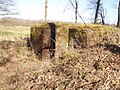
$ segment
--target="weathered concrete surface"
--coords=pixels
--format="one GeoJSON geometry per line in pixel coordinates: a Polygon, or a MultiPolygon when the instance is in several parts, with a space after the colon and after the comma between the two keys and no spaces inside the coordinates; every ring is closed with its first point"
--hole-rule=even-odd
{"type": "Polygon", "coordinates": [[[51,30],[49,24],[45,23],[40,25],[36,25],[32,27],[31,28],[31,35],[30,39],[32,43],[32,49],[33,47],[36,54],[37,54],[42,58],[46,57],[50,58],[50,52],[48,51],[50,47],[50,39],[51,41],[50,36],[51,30]],[[44,48],[44,52],[43,50],[44,48]]]}
{"type": "Polygon", "coordinates": [[[80,48],[84,48],[93,46],[97,44],[102,44],[106,43],[119,44],[120,42],[120,34],[117,33],[117,29],[114,28],[110,26],[94,25],[85,25],[77,24],[59,23],[42,23],[34,25],[31,28],[31,35],[30,39],[32,44],[32,48],[34,48],[34,50],[38,56],[43,59],[50,59],[55,56],[56,57],[60,57],[64,54],[63,53],[67,52],[67,50],[71,49],[75,49],[75,48],[79,49],[80,48]]]}
{"type": "Polygon", "coordinates": [[[64,26],[66,25],[58,24],[56,28],[56,50],[55,57],[59,57],[62,56],[63,53],[67,51],[68,45],[68,41],[69,37],[68,39],[69,35],[69,27],[64,26]]]}

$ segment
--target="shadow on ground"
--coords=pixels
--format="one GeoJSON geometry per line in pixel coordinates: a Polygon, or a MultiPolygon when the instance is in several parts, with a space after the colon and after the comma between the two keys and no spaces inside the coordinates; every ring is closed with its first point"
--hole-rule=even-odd
{"type": "Polygon", "coordinates": [[[108,44],[108,43],[103,46],[105,46],[105,50],[108,50],[113,53],[118,54],[120,55],[120,46],[112,44],[108,44]]]}
{"type": "Polygon", "coordinates": [[[105,43],[107,44],[97,44],[94,46],[91,47],[103,47],[104,49],[105,50],[109,50],[111,53],[120,55],[120,46],[113,44],[105,43]]]}

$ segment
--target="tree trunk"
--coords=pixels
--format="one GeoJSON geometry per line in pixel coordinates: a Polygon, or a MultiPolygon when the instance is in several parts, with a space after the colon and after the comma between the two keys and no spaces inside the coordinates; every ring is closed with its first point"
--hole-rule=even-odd
{"type": "Polygon", "coordinates": [[[74,10],[75,8],[75,23],[77,23],[78,10],[78,0],[74,0],[75,4],[74,4],[72,0],[69,0],[69,1],[71,4],[73,8],[74,10]]]}
{"type": "Polygon", "coordinates": [[[105,20],[104,22],[105,17],[104,13],[104,9],[103,8],[100,12],[101,20],[102,20],[102,24],[105,25],[105,20]]]}
{"type": "Polygon", "coordinates": [[[102,24],[105,25],[105,22],[103,16],[102,19],[102,24]]]}
{"type": "Polygon", "coordinates": [[[117,27],[120,27],[120,0],[119,0],[118,11],[118,18],[117,27]]]}
{"type": "Polygon", "coordinates": [[[48,0],[45,0],[45,21],[44,19],[45,23],[47,19],[47,14],[48,4],[48,0]]]}
{"type": "Polygon", "coordinates": [[[97,6],[95,14],[94,23],[95,25],[97,23],[99,10],[100,6],[100,1],[102,0],[98,0],[97,2],[97,6]]]}
{"type": "Polygon", "coordinates": [[[78,4],[77,0],[75,0],[75,23],[77,23],[77,19],[78,9],[78,4]]]}

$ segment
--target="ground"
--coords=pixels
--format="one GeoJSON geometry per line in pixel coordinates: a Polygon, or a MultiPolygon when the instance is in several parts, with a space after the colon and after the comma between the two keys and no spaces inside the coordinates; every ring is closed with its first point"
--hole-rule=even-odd
{"type": "Polygon", "coordinates": [[[30,27],[24,27],[18,26],[20,27],[12,26],[0,26],[0,90],[120,90],[120,51],[119,53],[120,47],[117,45],[97,45],[92,47],[79,49],[80,50],[73,50],[63,54],[60,58],[55,59],[54,61],[46,60],[42,60],[38,59],[37,55],[34,54],[34,51],[32,51],[27,47],[26,42],[27,44],[27,39],[25,38],[29,37],[30,33],[30,27]]]}

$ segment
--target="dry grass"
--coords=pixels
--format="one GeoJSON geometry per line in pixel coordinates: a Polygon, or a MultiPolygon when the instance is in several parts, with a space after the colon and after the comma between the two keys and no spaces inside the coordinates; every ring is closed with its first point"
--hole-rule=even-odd
{"type": "Polygon", "coordinates": [[[77,50],[73,50],[69,51],[68,52],[63,54],[60,58],[56,59],[52,62],[50,60],[46,60],[40,61],[35,54],[26,47],[26,37],[29,36],[29,27],[6,27],[0,26],[0,79],[0,89],[3,90],[120,90],[120,54],[119,50],[120,50],[119,46],[117,46],[117,51],[113,49],[113,45],[98,45],[91,47],[77,50]],[[112,48],[107,48],[110,47],[112,48]]]}
{"type": "Polygon", "coordinates": [[[14,41],[21,38],[22,39],[26,37],[29,37],[30,33],[30,27],[14,26],[0,26],[0,41],[3,40],[7,40],[14,41]]]}

